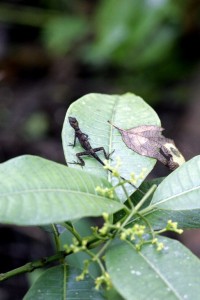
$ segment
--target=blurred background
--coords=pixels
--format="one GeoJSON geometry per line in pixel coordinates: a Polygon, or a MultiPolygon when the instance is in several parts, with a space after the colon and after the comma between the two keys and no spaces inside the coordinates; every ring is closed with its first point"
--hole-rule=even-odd
{"type": "MultiPolygon", "coordinates": [[[[159,114],[166,136],[174,139],[177,146],[187,159],[199,154],[200,145],[200,0],[128,0],[124,1],[110,0],[6,0],[0,0],[0,163],[23,154],[33,154],[65,164],[61,141],[61,130],[67,108],[73,101],[90,92],[114,94],[122,94],[130,91],[143,97],[159,114]]],[[[0,273],[20,266],[27,262],[53,253],[53,246],[47,234],[38,228],[32,228],[9,226],[0,226],[0,273]]],[[[22,275],[0,284],[0,299],[5,300],[22,298],[28,288],[29,278],[22,275]]],[[[196,254],[200,256],[200,230],[185,231],[180,239],[196,254]]],[[[165,167],[158,165],[150,177],[166,176],[169,172],[165,167]]]]}

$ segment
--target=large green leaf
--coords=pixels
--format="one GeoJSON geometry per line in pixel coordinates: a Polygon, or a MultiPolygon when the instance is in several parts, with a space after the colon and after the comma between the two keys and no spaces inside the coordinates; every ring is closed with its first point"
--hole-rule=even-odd
{"type": "MultiPolygon", "coordinates": [[[[62,134],[62,138],[65,157],[67,162],[72,162],[77,160],[75,154],[84,150],[79,144],[78,142],[75,148],[69,146],[69,143],[72,143],[74,139],[74,131],[69,124],[68,117],[71,116],[77,118],[81,130],[89,136],[89,141],[94,148],[103,146],[108,154],[115,150],[112,156],[111,165],[116,165],[116,158],[120,156],[122,163],[120,170],[121,176],[128,179],[130,178],[130,173],[133,172],[138,176],[141,172],[143,168],[146,168],[146,177],[155,165],[156,160],[154,159],[139,155],[128,148],[122,140],[121,134],[106,121],[110,120],[114,124],[121,128],[126,129],[141,125],[161,125],[158,117],[154,110],[141,98],[131,93],[128,93],[120,96],[119,95],[89,94],[81,98],[72,104],[68,109],[64,123],[62,134]]],[[[101,164],[91,157],[85,156],[85,165],[84,169],[91,173],[103,176],[113,183],[116,184],[116,178],[111,179],[111,175],[108,171],[104,170],[101,164]]],[[[123,202],[126,198],[123,191],[120,187],[117,191],[119,197],[123,202]]],[[[134,190],[133,187],[128,184],[126,186],[130,195],[134,190]]],[[[99,152],[100,159],[104,160],[103,153],[99,152]]],[[[75,168],[82,168],[78,165],[69,165],[75,168]]],[[[143,179],[139,179],[138,184],[139,185],[143,179]]]]}
{"type": "Polygon", "coordinates": [[[105,179],[92,175],[81,170],[77,170],[34,156],[22,156],[8,161],[0,165],[0,222],[5,223],[23,225],[39,225],[71,220],[87,216],[100,216],[104,212],[113,213],[124,207],[121,203],[99,195],[95,190],[95,186],[110,187],[110,185],[105,179]]]}
{"type": "Polygon", "coordinates": [[[67,300],[73,300],[77,299],[84,300],[88,299],[101,300],[105,299],[102,294],[94,289],[94,281],[88,274],[83,281],[76,281],[76,276],[80,275],[81,270],[64,265],[59,266],[53,267],[44,272],[37,280],[30,289],[23,299],[26,300],[60,300],[58,299],[67,300]]]}
{"type": "Polygon", "coordinates": [[[164,250],[158,252],[153,245],[144,245],[139,253],[131,243],[119,241],[113,245],[106,255],[106,262],[107,268],[114,286],[123,297],[128,300],[138,300],[143,299],[154,300],[197,299],[196,297],[200,294],[200,263],[197,257],[193,255],[190,251],[177,241],[168,238],[160,237],[159,241],[165,244],[164,250]]]}
{"type": "Polygon", "coordinates": [[[155,228],[161,228],[166,225],[167,221],[171,219],[178,222],[180,227],[185,228],[199,228],[200,226],[200,160],[200,156],[197,156],[192,159],[184,164],[164,179],[155,192],[152,199],[151,205],[155,206],[156,210],[147,216],[146,216],[155,228]]]}

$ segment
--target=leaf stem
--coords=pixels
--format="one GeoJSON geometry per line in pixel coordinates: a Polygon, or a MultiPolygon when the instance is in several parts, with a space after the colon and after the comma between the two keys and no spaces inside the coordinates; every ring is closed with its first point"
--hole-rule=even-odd
{"type": "Polygon", "coordinates": [[[120,183],[122,183],[122,185],[121,185],[127,199],[130,207],[132,209],[134,209],[134,206],[132,202],[130,197],[129,196],[124,184],[124,182],[122,182],[121,181],[119,177],[120,183]]]}
{"type": "Polygon", "coordinates": [[[146,201],[150,196],[152,194],[153,194],[157,187],[157,185],[155,184],[151,186],[151,187],[143,197],[139,203],[135,206],[135,210],[138,211],[139,211],[139,210],[141,207],[146,201]]]}
{"type": "Polygon", "coordinates": [[[57,252],[61,251],[61,245],[59,237],[59,233],[55,224],[52,224],[53,231],[55,243],[57,252]]]}
{"type": "Polygon", "coordinates": [[[105,271],[105,269],[102,263],[100,258],[91,251],[87,249],[85,249],[85,251],[90,257],[91,255],[92,260],[90,260],[94,262],[95,260],[97,262],[102,273],[106,272],[105,271]]]}
{"type": "Polygon", "coordinates": [[[143,215],[138,212],[137,215],[145,222],[143,223],[147,223],[146,224],[150,230],[150,232],[152,236],[152,238],[155,238],[155,233],[152,227],[149,222],[143,215]]]}
{"type": "MultiPolygon", "coordinates": [[[[157,185],[153,185],[147,192],[143,197],[141,200],[135,207],[130,214],[122,224],[122,226],[120,227],[124,228],[128,223],[131,218],[136,214],[137,214],[140,208],[150,196],[155,190],[157,187],[157,185]]],[[[141,215],[141,212],[140,213],[141,215]]]]}
{"type": "Polygon", "coordinates": [[[66,222],[62,223],[62,225],[63,226],[74,235],[80,244],[82,243],[82,239],[81,237],[74,227],[71,223],[72,222],[66,222]]]}
{"type": "Polygon", "coordinates": [[[103,253],[109,245],[111,243],[111,239],[109,240],[104,244],[100,250],[95,256],[95,258],[99,258],[103,253]]]}

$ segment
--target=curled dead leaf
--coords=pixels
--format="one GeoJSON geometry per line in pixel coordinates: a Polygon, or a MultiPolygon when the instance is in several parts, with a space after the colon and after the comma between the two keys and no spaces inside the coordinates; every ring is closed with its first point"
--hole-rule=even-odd
{"type": "Polygon", "coordinates": [[[178,167],[185,162],[183,155],[179,151],[175,145],[174,141],[163,136],[162,134],[163,128],[159,126],[153,125],[144,125],[132,128],[127,130],[121,129],[114,125],[108,121],[112,126],[119,130],[122,136],[122,138],[127,147],[131,149],[141,155],[146,156],[157,159],[165,165],[171,170],[175,170],[178,167]]]}

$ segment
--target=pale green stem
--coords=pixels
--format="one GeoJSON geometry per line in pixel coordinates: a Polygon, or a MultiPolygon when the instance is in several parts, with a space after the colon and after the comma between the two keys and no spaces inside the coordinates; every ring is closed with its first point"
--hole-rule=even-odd
{"type": "Polygon", "coordinates": [[[59,235],[57,228],[55,224],[52,224],[53,231],[54,235],[55,243],[57,252],[61,251],[61,247],[62,249],[61,245],[59,235]]]}
{"type": "Polygon", "coordinates": [[[155,238],[155,233],[152,227],[149,222],[144,216],[139,213],[136,214],[144,221],[144,224],[145,222],[150,230],[152,237],[153,238],[155,238]]]}
{"type": "Polygon", "coordinates": [[[150,196],[152,194],[153,194],[157,187],[158,186],[154,184],[154,185],[151,186],[151,187],[143,197],[139,203],[135,206],[135,210],[138,211],[139,211],[139,210],[141,207],[146,201],[150,196]]]}
{"type": "Polygon", "coordinates": [[[100,257],[96,257],[96,255],[94,253],[87,249],[85,249],[85,252],[92,257],[92,261],[96,261],[98,264],[100,268],[102,273],[106,272],[105,271],[105,269],[100,259],[98,258],[100,257]]]}
{"type": "MultiPolygon", "coordinates": [[[[126,183],[122,182],[122,185],[121,185],[127,199],[130,207],[132,209],[134,209],[134,206],[130,198],[124,185],[126,183]]],[[[119,178],[120,182],[121,184],[121,181],[119,178]]]]}
{"type": "Polygon", "coordinates": [[[109,245],[111,243],[111,239],[107,241],[102,247],[99,252],[95,255],[95,259],[98,259],[103,253],[109,245]]]}
{"type": "MultiPolygon", "coordinates": [[[[155,190],[158,187],[155,185],[153,185],[147,192],[141,200],[135,207],[133,211],[131,213],[126,219],[123,223],[121,227],[122,227],[122,228],[126,226],[131,218],[136,214],[138,213],[138,211],[140,208],[145,202],[149,197],[155,190]]],[[[141,215],[141,212],[140,213],[141,215]]]]}
{"type": "Polygon", "coordinates": [[[80,235],[78,233],[74,228],[72,224],[69,222],[65,222],[61,224],[61,225],[71,232],[76,238],[80,244],[82,243],[82,239],[80,235]]]}

